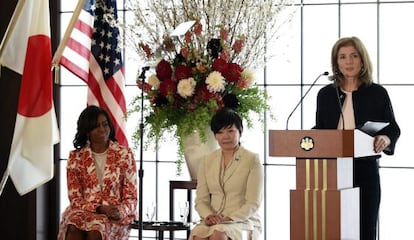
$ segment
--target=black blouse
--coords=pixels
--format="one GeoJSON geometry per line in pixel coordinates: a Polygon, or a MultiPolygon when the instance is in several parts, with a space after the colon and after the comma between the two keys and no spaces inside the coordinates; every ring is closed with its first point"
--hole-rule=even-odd
{"type": "MultiPolygon", "coordinates": [[[[391,141],[390,145],[384,152],[385,154],[390,155],[394,154],[395,145],[400,135],[400,129],[395,119],[391,102],[388,94],[385,88],[375,83],[369,86],[362,84],[357,90],[352,92],[353,104],[356,128],[363,125],[366,121],[374,121],[389,122],[390,124],[376,134],[381,135],[385,135],[389,137],[391,141]]],[[[335,84],[331,84],[322,88],[318,93],[317,98],[316,121],[315,129],[335,129],[337,128],[341,113],[341,109],[346,97],[345,93],[341,91],[339,87],[335,84]]]]}

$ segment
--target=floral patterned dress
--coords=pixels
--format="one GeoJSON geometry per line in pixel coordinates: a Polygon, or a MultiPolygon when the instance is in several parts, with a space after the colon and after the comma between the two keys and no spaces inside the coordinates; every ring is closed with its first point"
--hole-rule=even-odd
{"type": "Polygon", "coordinates": [[[95,230],[100,232],[103,240],[122,240],[127,239],[130,231],[129,223],[136,218],[137,194],[137,177],[136,164],[131,149],[114,142],[110,141],[109,147],[107,151],[107,157],[103,175],[103,183],[102,188],[99,183],[96,166],[95,167],[92,151],[89,145],[82,149],[70,151],[67,167],[67,181],[68,193],[70,204],[63,213],[57,240],[64,240],[68,225],[71,224],[82,230],[88,231],[95,230]],[[117,221],[111,220],[105,215],[96,213],[96,208],[101,205],[117,205],[121,215],[121,220],[117,221]]]}

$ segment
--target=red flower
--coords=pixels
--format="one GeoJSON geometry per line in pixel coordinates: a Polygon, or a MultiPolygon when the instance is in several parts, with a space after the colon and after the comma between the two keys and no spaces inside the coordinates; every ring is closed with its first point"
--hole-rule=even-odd
{"type": "Polygon", "coordinates": [[[186,43],[190,43],[192,40],[191,36],[192,38],[192,33],[189,31],[187,31],[184,36],[184,39],[186,43]]]}
{"type": "Polygon", "coordinates": [[[146,82],[145,82],[143,87],[142,80],[138,80],[137,83],[137,84],[139,88],[144,90],[144,92],[148,94],[151,90],[152,86],[146,82]]]}
{"type": "Polygon", "coordinates": [[[171,94],[175,94],[177,89],[176,88],[176,83],[170,79],[166,79],[160,83],[160,87],[159,88],[160,94],[166,97],[171,94]]]}
{"type": "Polygon", "coordinates": [[[216,59],[215,59],[212,65],[213,70],[217,71],[224,75],[224,73],[228,71],[228,63],[224,60],[220,58],[216,59]]]}
{"type": "Polygon", "coordinates": [[[170,79],[172,74],[172,69],[170,65],[167,61],[163,59],[157,65],[156,69],[157,77],[162,81],[164,81],[166,79],[170,79]]]}
{"type": "Polygon", "coordinates": [[[193,32],[196,33],[194,34],[198,36],[201,35],[202,31],[202,24],[200,22],[196,22],[198,23],[195,23],[194,29],[193,32]]]}
{"type": "Polygon", "coordinates": [[[190,78],[192,75],[192,68],[185,65],[180,65],[175,68],[174,76],[176,81],[183,79],[190,78]]]}
{"type": "Polygon", "coordinates": [[[232,82],[236,82],[240,80],[241,76],[243,70],[242,69],[238,64],[234,63],[228,63],[228,66],[227,71],[222,73],[224,77],[225,77],[227,81],[232,82]]]}
{"type": "Polygon", "coordinates": [[[203,85],[198,87],[197,86],[194,97],[194,102],[201,102],[205,103],[207,102],[212,98],[213,94],[214,93],[210,93],[207,88],[206,85],[203,85]]]}
{"type": "Polygon", "coordinates": [[[141,48],[145,53],[147,58],[148,58],[152,55],[151,50],[151,48],[146,44],[140,43],[139,45],[141,48]]]}

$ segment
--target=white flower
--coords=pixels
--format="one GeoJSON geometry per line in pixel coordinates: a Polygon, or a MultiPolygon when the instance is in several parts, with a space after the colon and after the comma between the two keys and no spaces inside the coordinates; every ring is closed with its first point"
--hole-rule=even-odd
{"type": "Polygon", "coordinates": [[[196,84],[195,80],[191,77],[192,78],[183,79],[178,82],[177,89],[178,94],[182,97],[185,98],[192,96],[194,93],[195,88],[196,84]]]}
{"type": "Polygon", "coordinates": [[[160,83],[160,81],[156,75],[157,74],[155,74],[151,75],[148,79],[148,84],[151,85],[154,90],[155,90],[159,89],[160,83]]]}
{"type": "Polygon", "coordinates": [[[225,80],[221,73],[217,71],[214,71],[210,73],[206,79],[207,89],[211,92],[219,92],[224,90],[225,88],[225,80]]]}
{"type": "Polygon", "coordinates": [[[242,80],[246,83],[246,87],[249,87],[253,85],[255,79],[253,71],[249,70],[250,69],[246,69],[242,72],[241,76],[242,80]]]}

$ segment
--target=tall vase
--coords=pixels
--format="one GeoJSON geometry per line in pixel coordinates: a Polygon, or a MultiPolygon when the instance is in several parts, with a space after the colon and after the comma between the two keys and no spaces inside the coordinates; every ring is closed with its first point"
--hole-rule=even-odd
{"type": "Polygon", "coordinates": [[[202,158],[207,154],[218,148],[218,145],[214,136],[214,135],[208,126],[205,130],[206,136],[206,142],[203,142],[198,131],[199,130],[194,130],[194,132],[183,139],[184,147],[184,155],[191,179],[192,180],[197,180],[197,175],[199,164],[202,158]]]}

